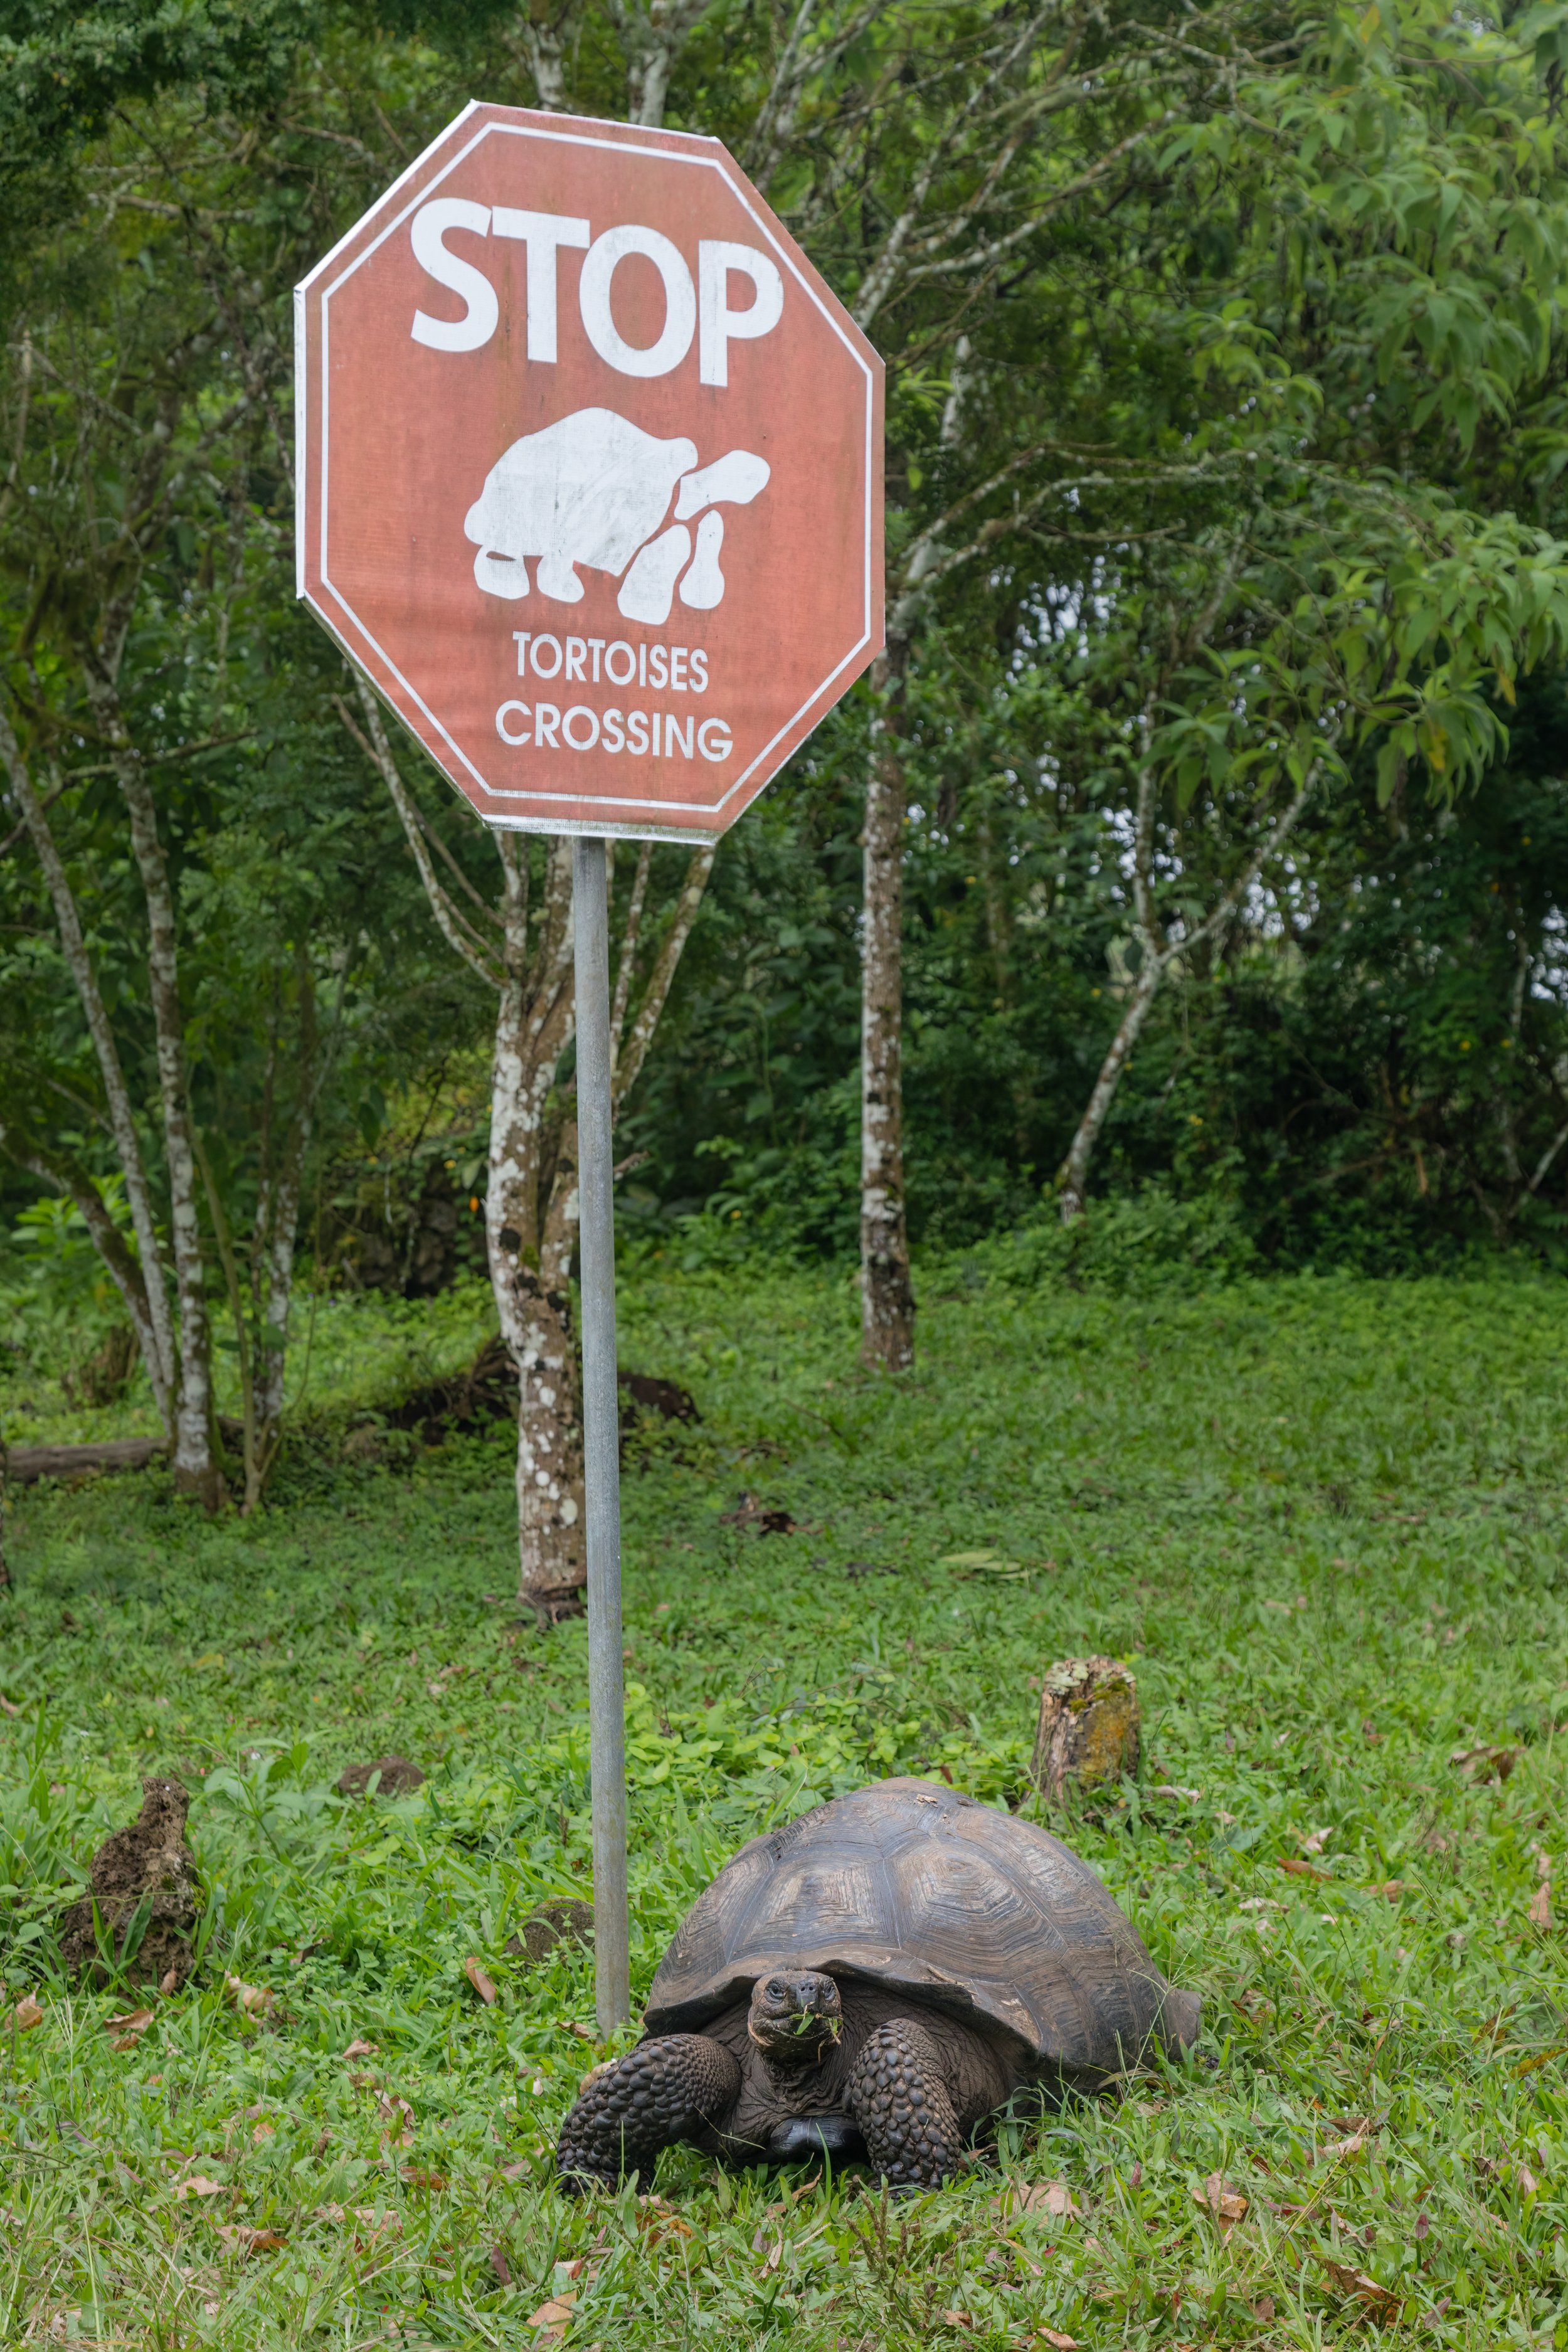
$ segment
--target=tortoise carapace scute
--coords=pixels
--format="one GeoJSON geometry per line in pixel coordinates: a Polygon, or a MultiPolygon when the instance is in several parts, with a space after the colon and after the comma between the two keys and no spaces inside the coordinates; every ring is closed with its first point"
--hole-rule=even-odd
{"type": "Polygon", "coordinates": [[[922,1780],[895,1778],[829,1801],[742,1848],[689,1910],[656,1973],[638,2050],[592,2077],[563,2130],[557,2161],[564,2186],[647,2167],[658,2147],[684,2137],[735,2161],[819,2153],[864,2153],[896,2188],[935,2185],[984,2118],[1026,2085],[1093,2089],[1160,2047],[1176,2053],[1197,2037],[1200,2002],[1168,1983],[1100,1878],[1061,1842],[1038,1826],[922,1780]]]}

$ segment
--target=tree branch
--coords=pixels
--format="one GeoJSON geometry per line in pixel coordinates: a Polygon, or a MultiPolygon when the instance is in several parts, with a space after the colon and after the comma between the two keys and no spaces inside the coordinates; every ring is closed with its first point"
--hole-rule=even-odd
{"type": "Polygon", "coordinates": [[[359,728],[341,696],[331,698],[342,721],[381,776],[402,822],[431,911],[447,943],[475,975],[491,988],[500,989],[505,977],[491,960],[489,946],[473,929],[437,877],[426,844],[418,809],[403,781],[388,742],[375,695],[361,673],[355,671],[355,684],[365,716],[368,733],[359,728]]]}

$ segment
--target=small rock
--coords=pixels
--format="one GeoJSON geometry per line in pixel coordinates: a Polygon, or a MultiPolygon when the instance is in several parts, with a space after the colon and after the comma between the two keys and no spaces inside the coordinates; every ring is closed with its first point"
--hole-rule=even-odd
{"type": "Polygon", "coordinates": [[[1058,1661],[1045,1673],[1032,1770],[1037,1784],[1048,1797],[1060,1798],[1069,1785],[1084,1790],[1136,1774],[1140,1751],[1141,1717],[1134,1677],[1126,1666],[1107,1656],[1058,1661]]]}
{"type": "Polygon", "coordinates": [[[409,1793],[424,1785],[426,1776],[414,1762],[399,1755],[389,1755],[372,1761],[347,1767],[340,1776],[336,1785],[339,1793],[348,1797],[365,1794],[374,1777],[380,1774],[376,1793],[384,1797],[395,1797],[409,1793]]]}
{"type": "Polygon", "coordinates": [[[593,1934],[594,1916],[591,1905],[575,1897],[542,1904],[523,1924],[521,1935],[512,1935],[504,1948],[508,1955],[534,1965],[545,1960],[558,1945],[564,1941],[590,1942],[593,1934]]]}
{"type": "Polygon", "coordinates": [[[132,1981],[155,1984],[165,1993],[179,1990],[193,1965],[191,1939],[198,1916],[199,1892],[195,1858],[184,1837],[190,1795],[177,1780],[153,1777],[143,1780],[144,1801],[136,1822],[109,1836],[94,1856],[90,1869],[90,1892],[67,1909],[59,1921],[60,1953],[67,1969],[97,1983],[107,1982],[113,1972],[99,1945],[99,1929],[117,1958],[138,1909],[147,1905],[146,1928],[125,1966],[132,1981]]]}

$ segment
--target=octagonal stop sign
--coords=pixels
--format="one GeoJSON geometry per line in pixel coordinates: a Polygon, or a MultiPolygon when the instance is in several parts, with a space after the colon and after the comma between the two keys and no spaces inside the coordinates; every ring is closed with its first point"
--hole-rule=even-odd
{"type": "Polygon", "coordinates": [[[299,591],[487,823],[531,830],[708,839],[728,827],[881,648],[881,365],[872,347],[718,141],[476,103],[460,115],[302,283],[296,295],[299,591]]]}

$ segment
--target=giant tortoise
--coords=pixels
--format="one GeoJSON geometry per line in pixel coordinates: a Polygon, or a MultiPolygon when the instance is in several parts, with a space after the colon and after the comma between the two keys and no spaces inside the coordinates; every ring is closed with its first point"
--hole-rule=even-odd
{"type": "Polygon", "coordinates": [[[651,2169],[660,2148],[685,2140],[739,2165],[828,2153],[836,2161],[864,2156],[895,2189],[933,2188],[951,2173],[977,2126],[1023,2088],[1093,2088],[1159,2045],[1175,2052],[1196,2039],[1200,2001],[1168,1984],[1099,1877],[1046,1830],[921,1780],[893,1778],[830,1801],[743,1847],[688,1913],[657,1973],[646,2011],[644,2040],[626,2056],[590,2074],[561,2131],[556,2168],[568,2191],[651,2169]]]}

